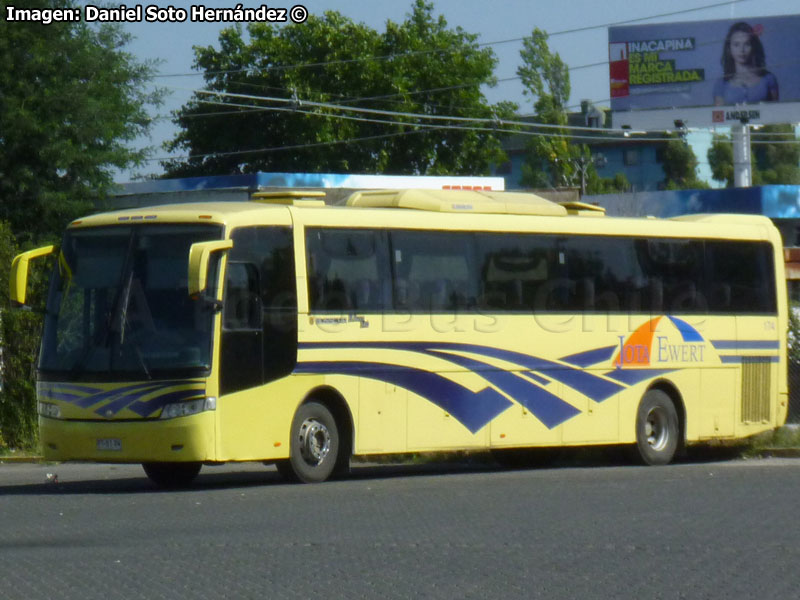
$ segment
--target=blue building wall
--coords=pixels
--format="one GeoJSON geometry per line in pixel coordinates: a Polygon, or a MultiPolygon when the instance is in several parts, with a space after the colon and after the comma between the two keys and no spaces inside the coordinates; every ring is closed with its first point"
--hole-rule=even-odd
{"type": "Polygon", "coordinates": [[[603,178],[613,178],[619,173],[623,173],[632,186],[632,191],[653,191],[658,190],[665,177],[658,150],[664,144],[652,145],[638,144],[636,145],[628,144],[619,146],[603,145],[590,148],[594,156],[601,154],[605,157],[606,165],[597,169],[598,175],[603,178]],[[635,155],[635,164],[627,164],[634,160],[635,155]]]}
{"type": "Polygon", "coordinates": [[[653,191],[632,194],[586,195],[583,200],[605,207],[608,215],[629,216],[651,215],[666,218],[685,214],[708,213],[739,213],[764,215],[774,220],[800,219],[800,186],[792,185],[772,185],[755,187],[696,190],[675,190],[653,191]]]}
{"type": "MultiPolygon", "coordinates": [[[[588,144],[593,157],[598,158],[601,154],[605,161],[605,165],[597,169],[598,174],[604,178],[613,178],[619,173],[623,173],[631,185],[633,191],[657,191],[665,178],[658,151],[664,145],[660,143],[646,144],[622,144],[618,146],[605,143],[596,145],[588,144]],[[635,155],[635,164],[627,164],[633,161],[635,155]]],[[[505,186],[507,190],[522,189],[521,179],[522,175],[522,168],[525,158],[525,152],[521,150],[507,151],[509,162],[495,169],[493,174],[505,177],[505,186]]]]}

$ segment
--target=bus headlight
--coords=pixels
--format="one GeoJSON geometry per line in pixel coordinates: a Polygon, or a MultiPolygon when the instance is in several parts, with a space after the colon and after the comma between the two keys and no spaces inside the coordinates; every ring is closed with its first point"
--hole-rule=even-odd
{"type": "Polygon", "coordinates": [[[216,397],[207,397],[183,402],[178,402],[166,404],[162,410],[160,419],[168,419],[197,414],[201,412],[208,411],[216,409],[216,397]]]}
{"type": "Polygon", "coordinates": [[[39,415],[51,418],[59,419],[61,416],[60,408],[55,404],[47,402],[43,402],[39,401],[37,405],[38,413],[39,415]]]}

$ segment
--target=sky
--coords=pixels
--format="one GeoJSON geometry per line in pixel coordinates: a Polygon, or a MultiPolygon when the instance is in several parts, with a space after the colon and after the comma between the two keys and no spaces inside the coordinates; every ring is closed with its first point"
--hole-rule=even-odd
{"type": "MultiPolygon", "coordinates": [[[[549,45],[570,67],[572,94],[570,102],[577,109],[584,98],[604,106],[609,106],[608,65],[585,67],[608,59],[608,34],[605,25],[640,19],[639,23],[657,23],[783,15],[799,13],[797,0],[741,0],[732,3],[719,0],[672,0],[668,2],[653,0],[498,0],[492,3],[476,0],[433,0],[435,14],[444,16],[449,25],[479,35],[478,43],[490,44],[498,59],[495,74],[498,80],[515,78],[522,44],[518,39],[528,35],[536,27],[550,33],[549,45]],[[570,29],[598,27],[571,33],[560,33],[570,29]]],[[[127,50],[140,60],[159,60],[155,83],[169,92],[164,104],[153,111],[157,117],[150,138],[139,140],[136,145],[153,147],[152,160],[142,169],[117,173],[115,178],[120,182],[163,172],[156,158],[170,156],[161,145],[174,137],[177,129],[168,116],[190,98],[192,90],[202,87],[203,78],[192,69],[194,46],[217,46],[219,31],[232,23],[193,23],[188,20],[181,23],[127,23],[124,28],[134,37],[127,50]]],[[[268,7],[289,9],[301,2],[310,14],[318,16],[331,9],[380,31],[385,30],[386,21],[402,22],[410,10],[411,0],[374,1],[356,0],[277,0],[268,7]]],[[[483,91],[491,103],[507,100],[517,102],[523,115],[532,112],[531,99],[523,95],[523,87],[516,78],[483,91]]],[[[233,0],[197,0],[193,2],[156,1],[151,3],[160,7],[172,6],[186,9],[200,1],[207,8],[233,8],[238,4],[233,0]]],[[[707,165],[703,165],[705,139],[710,140],[710,133],[690,138],[701,161],[701,176],[707,175],[707,165]]],[[[240,3],[246,7],[258,7],[266,2],[245,0],[240,3]]]]}

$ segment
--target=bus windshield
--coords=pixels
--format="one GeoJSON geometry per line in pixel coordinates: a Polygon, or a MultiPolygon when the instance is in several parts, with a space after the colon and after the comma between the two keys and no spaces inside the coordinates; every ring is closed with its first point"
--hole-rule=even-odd
{"type": "MultiPolygon", "coordinates": [[[[95,379],[143,379],[202,376],[210,367],[214,304],[190,298],[188,294],[188,258],[191,245],[197,242],[220,239],[222,232],[220,226],[178,225],[138,225],[105,227],[71,230],[66,233],[48,295],[42,350],[39,363],[39,372],[57,374],[61,380],[78,380],[85,376],[95,379]]],[[[214,293],[218,263],[213,257],[209,266],[210,293],[214,293]]]]}

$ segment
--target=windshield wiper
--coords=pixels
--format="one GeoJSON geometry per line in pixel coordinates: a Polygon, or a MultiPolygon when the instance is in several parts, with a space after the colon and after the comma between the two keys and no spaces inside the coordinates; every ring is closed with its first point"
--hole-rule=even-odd
{"type": "MultiPolygon", "coordinates": [[[[123,301],[127,308],[127,297],[130,292],[130,284],[133,272],[133,264],[134,230],[131,230],[128,241],[128,245],[121,269],[120,284],[111,303],[111,309],[104,322],[104,327],[102,333],[102,341],[95,345],[91,339],[87,339],[87,346],[70,370],[71,377],[77,377],[84,371],[86,362],[96,348],[101,347],[108,348],[110,343],[113,324],[118,321],[118,316],[122,309],[123,301]],[[121,282],[125,279],[125,285],[121,282]],[[123,291],[125,295],[123,299],[123,291]]],[[[109,369],[111,366],[112,355],[109,351],[109,369]]]]}

